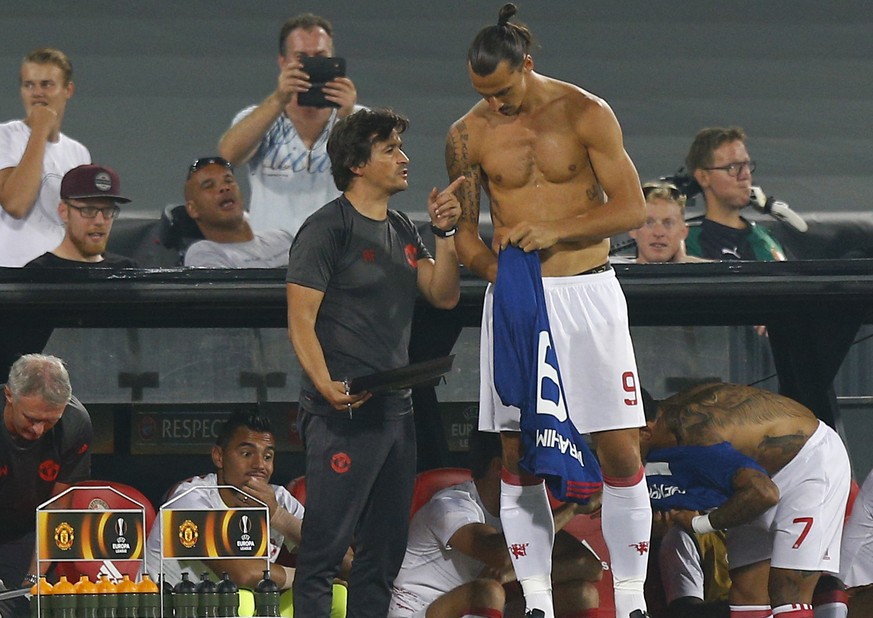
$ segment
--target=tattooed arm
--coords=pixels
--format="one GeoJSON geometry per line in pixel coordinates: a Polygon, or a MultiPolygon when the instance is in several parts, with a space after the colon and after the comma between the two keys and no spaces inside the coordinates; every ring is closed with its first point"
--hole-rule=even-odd
{"type": "MultiPolygon", "coordinates": [[[[738,526],[749,522],[759,515],[778,503],[780,495],[778,488],[772,480],[764,473],[759,470],[751,468],[741,468],[733,477],[733,495],[719,507],[709,513],[710,524],[716,529],[726,529],[738,526]]],[[[689,532],[693,532],[691,521],[698,513],[694,511],[682,511],[671,512],[671,519],[677,522],[689,532]]]]}
{"type": "Polygon", "coordinates": [[[778,503],[780,495],[779,490],[773,481],[763,472],[750,468],[742,468],[734,475],[733,482],[734,493],[727,501],[714,511],[710,512],[710,523],[717,529],[726,529],[747,523],[765,511],[778,503]]]}
{"type": "Polygon", "coordinates": [[[467,179],[455,193],[461,203],[461,213],[458,223],[458,231],[455,237],[455,246],[461,263],[478,276],[493,283],[496,279],[497,267],[497,257],[482,239],[479,232],[480,196],[482,188],[483,173],[478,163],[474,162],[471,153],[471,138],[468,123],[464,118],[452,125],[447,136],[445,148],[445,160],[448,174],[451,181],[463,175],[467,179]]]}

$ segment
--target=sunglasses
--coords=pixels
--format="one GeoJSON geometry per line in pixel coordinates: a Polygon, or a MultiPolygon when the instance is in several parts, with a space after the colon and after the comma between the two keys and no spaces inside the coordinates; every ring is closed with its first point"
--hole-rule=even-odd
{"type": "Polygon", "coordinates": [[[234,169],[231,163],[222,157],[212,156],[214,157],[205,157],[196,159],[189,167],[187,173],[186,180],[199,170],[209,165],[215,164],[220,165],[232,171],[234,169]]]}
{"type": "Polygon", "coordinates": [[[672,200],[677,201],[684,195],[673,183],[659,182],[649,182],[642,185],[642,190],[645,198],[648,199],[649,195],[656,190],[668,191],[672,200]]]}

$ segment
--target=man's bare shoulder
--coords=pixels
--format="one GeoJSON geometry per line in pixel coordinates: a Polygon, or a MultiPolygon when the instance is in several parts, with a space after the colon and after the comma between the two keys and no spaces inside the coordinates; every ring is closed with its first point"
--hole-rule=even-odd
{"type": "Polygon", "coordinates": [[[571,109],[581,112],[591,112],[596,113],[600,110],[610,110],[609,105],[604,99],[577,85],[572,83],[551,78],[547,78],[547,98],[552,101],[561,101],[571,109]]]}
{"type": "Polygon", "coordinates": [[[585,141],[597,141],[597,136],[604,128],[617,126],[617,120],[609,104],[602,98],[574,84],[550,78],[547,83],[545,100],[541,108],[541,112],[545,121],[553,125],[558,124],[569,125],[585,141]]]}
{"type": "Polygon", "coordinates": [[[483,101],[479,101],[451,125],[451,131],[458,131],[469,132],[473,130],[480,131],[488,125],[488,105],[483,101]]]}
{"type": "Polygon", "coordinates": [[[488,126],[488,121],[486,116],[487,106],[483,102],[479,102],[450,126],[447,138],[447,158],[450,153],[457,154],[459,148],[463,153],[463,157],[468,164],[474,162],[479,159],[477,154],[479,145],[488,126]]]}

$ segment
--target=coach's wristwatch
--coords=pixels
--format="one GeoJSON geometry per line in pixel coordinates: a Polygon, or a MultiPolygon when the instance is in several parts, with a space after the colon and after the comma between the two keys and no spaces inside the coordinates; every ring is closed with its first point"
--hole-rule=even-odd
{"type": "Polygon", "coordinates": [[[443,238],[448,238],[454,236],[457,232],[458,229],[456,225],[448,230],[443,230],[435,225],[431,224],[431,230],[434,235],[443,238]]]}

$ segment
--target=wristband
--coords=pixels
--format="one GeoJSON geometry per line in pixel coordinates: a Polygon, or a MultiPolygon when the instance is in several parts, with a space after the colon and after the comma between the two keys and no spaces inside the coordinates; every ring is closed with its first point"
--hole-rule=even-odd
{"type": "Polygon", "coordinates": [[[294,516],[289,513],[284,507],[278,506],[270,520],[271,528],[283,534],[288,528],[294,520],[294,516]]]}
{"type": "Polygon", "coordinates": [[[700,534],[704,534],[717,531],[712,525],[710,519],[710,514],[709,514],[695,516],[691,521],[691,525],[694,532],[700,534]]]}
{"type": "Polygon", "coordinates": [[[448,238],[454,236],[457,232],[458,229],[456,225],[448,230],[443,230],[435,225],[431,224],[431,230],[434,235],[441,238],[448,238]]]}

